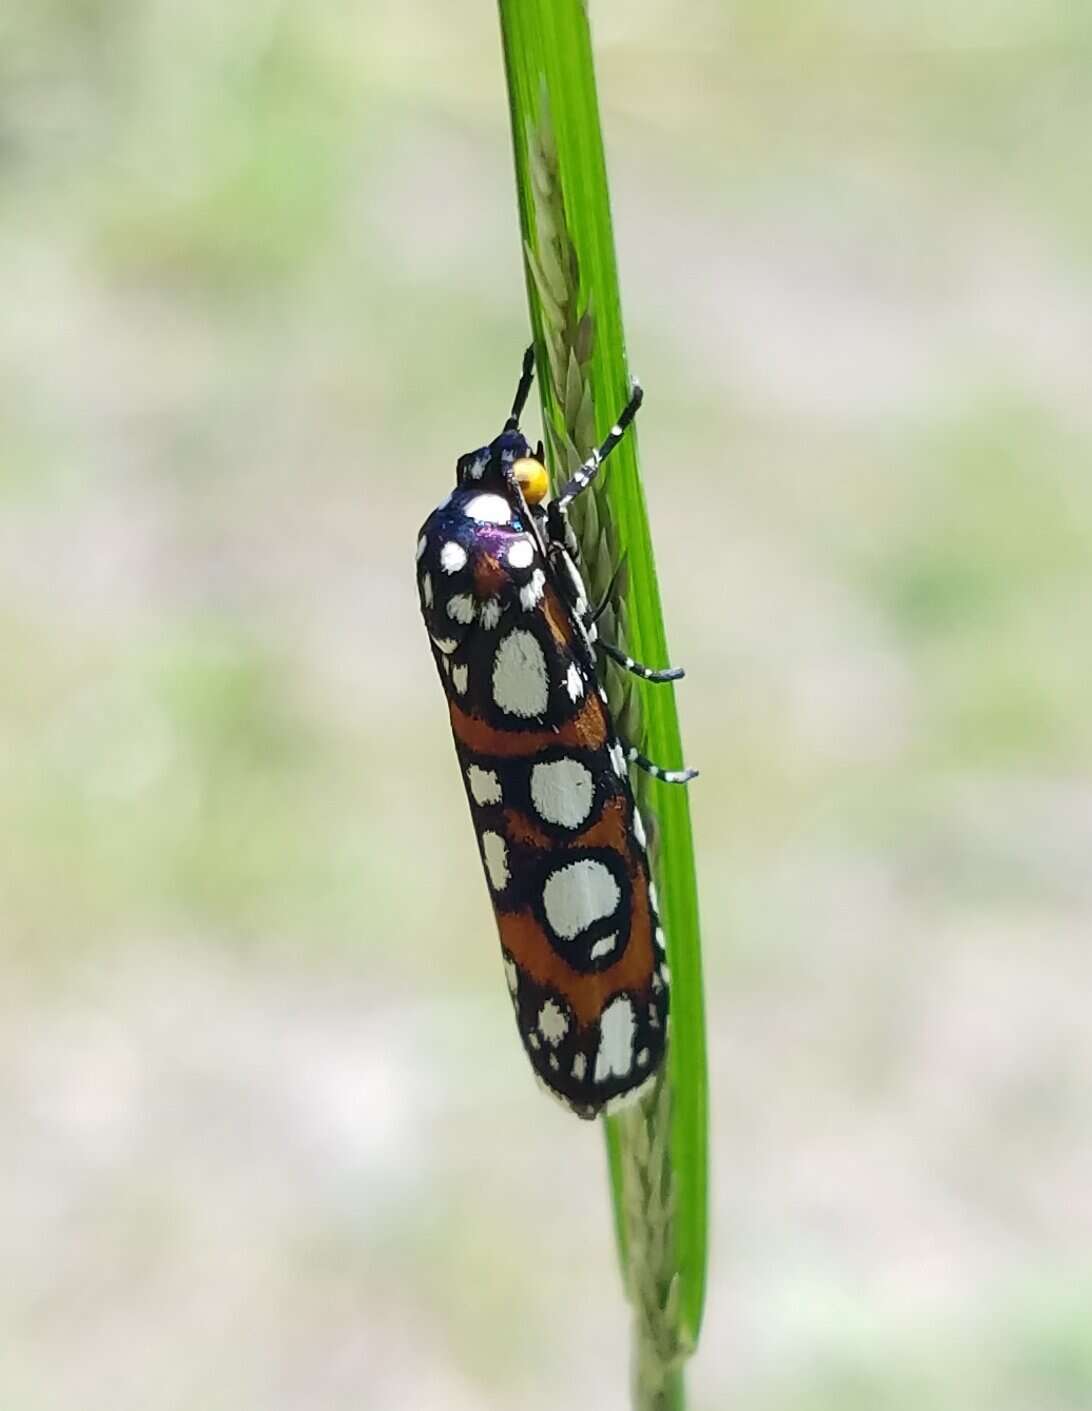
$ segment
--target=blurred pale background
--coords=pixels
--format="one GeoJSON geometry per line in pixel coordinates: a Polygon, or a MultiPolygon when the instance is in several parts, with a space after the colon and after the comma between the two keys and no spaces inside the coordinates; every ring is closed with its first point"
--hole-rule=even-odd
{"type": "MultiPolygon", "coordinates": [[[[614,1261],[599,1134],[541,1098],[519,1051],[437,685],[416,613],[411,556],[418,522],[449,487],[455,456],[496,430],[527,330],[495,14],[488,2],[5,0],[0,28],[0,1404],[15,1411],[624,1407],[627,1326],[614,1261]]],[[[593,5],[632,358],[649,391],[640,435],[674,656],[691,670],[680,693],[702,877],[713,1089],[715,1249],[704,1344],[691,1381],[696,1408],[1074,1411],[1092,1406],[1092,785],[1092,141],[1092,10],[1058,0],[604,3],[593,5]]]]}

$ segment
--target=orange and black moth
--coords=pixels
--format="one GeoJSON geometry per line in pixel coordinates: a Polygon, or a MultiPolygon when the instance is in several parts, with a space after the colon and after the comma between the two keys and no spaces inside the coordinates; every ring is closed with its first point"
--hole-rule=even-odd
{"type": "Polygon", "coordinates": [[[642,397],[638,386],[608,437],[550,502],[541,444],[533,453],[518,424],[532,381],[532,352],[528,349],[511,415],[492,443],[457,459],[455,489],[424,522],[417,548],[417,577],[422,611],[449,708],[454,740],[501,941],[505,973],[523,1044],[540,1083],[578,1115],[589,1118],[631,1102],[654,1080],[667,1048],[670,974],[644,829],[628,776],[631,763],[670,783],[685,783],[694,772],[662,770],[617,736],[601,681],[599,660],[605,656],[651,683],[676,679],[681,670],[651,671],[599,637],[566,508],[589,485],[637,412],[642,397]]]}

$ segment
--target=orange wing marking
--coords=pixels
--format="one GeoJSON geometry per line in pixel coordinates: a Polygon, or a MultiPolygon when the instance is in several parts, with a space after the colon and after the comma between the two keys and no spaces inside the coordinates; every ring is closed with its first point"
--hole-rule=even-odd
{"type": "Polygon", "coordinates": [[[604,971],[590,974],[574,971],[554,948],[531,913],[497,913],[498,930],[503,944],[519,967],[537,983],[554,989],[567,1000],[580,1026],[585,1027],[599,1019],[608,997],[622,990],[643,994],[649,990],[655,965],[651,936],[651,916],[644,876],[638,875],[632,889],[633,901],[629,941],[617,961],[604,971]]]}
{"type": "Polygon", "coordinates": [[[603,747],[607,738],[607,721],[604,707],[596,692],[588,693],[578,714],[553,729],[531,730],[524,728],[501,730],[466,712],[453,700],[449,700],[452,727],[456,738],[464,747],[479,754],[506,757],[527,757],[556,744],[592,750],[603,747]]]}

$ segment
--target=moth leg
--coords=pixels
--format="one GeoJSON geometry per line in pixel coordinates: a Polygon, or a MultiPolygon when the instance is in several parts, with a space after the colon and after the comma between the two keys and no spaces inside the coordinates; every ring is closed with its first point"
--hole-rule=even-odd
{"type": "Polygon", "coordinates": [[[663,782],[673,784],[685,784],[698,775],[698,770],[690,768],[684,768],[680,770],[665,770],[643,755],[634,747],[626,744],[623,740],[623,748],[627,760],[653,777],[663,782]]]}
{"type": "Polygon", "coordinates": [[[605,654],[625,669],[642,679],[656,683],[670,682],[680,679],[685,675],[684,669],[671,667],[660,670],[653,669],[637,661],[613,645],[599,638],[598,645],[605,654]]]}
{"type": "MultiPolygon", "coordinates": [[[[550,548],[558,559],[569,559],[571,566],[570,572],[561,576],[569,603],[582,619],[590,640],[594,642],[597,636],[595,624],[612,599],[617,582],[624,568],[624,558],[616,567],[604,598],[594,612],[590,612],[585,590],[579,591],[567,581],[579,576],[579,547],[568,516],[568,506],[594,479],[601,465],[622,438],[643,401],[643,389],[635,380],[630,399],[602,445],[592,453],[559,494],[549,502],[546,510],[545,533],[550,548]]],[[[582,579],[578,585],[583,590],[582,579]]]]}
{"type": "Polygon", "coordinates": [[[615,424],[599,448],[592,451],[588,458],[577,470],[554,502],[563,512],[571,502],[592,483],[603,463],[623,437],[626,429],[633,420],[643,400],[643,388],[634,380],[630,398],[615,424]]]}
{"type": "Polygon", "coordinates": [[[568,555],[575,565],[579,562],[579,547],[566,510],[557,499],[552,499],[546,509],[546,528],[547,538],[551,547],[568,555]]]}

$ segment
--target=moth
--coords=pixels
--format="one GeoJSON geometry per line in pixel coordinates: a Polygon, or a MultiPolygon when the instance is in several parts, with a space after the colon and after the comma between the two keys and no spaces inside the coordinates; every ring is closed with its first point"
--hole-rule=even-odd
{"type": "Polygon", "coordinates": [[[599,636],[566,510],[593,481],[637,414],[643,395],[638,383],[612,431],[555,497],[548,500],[549,483],[541,441],[534,452],[518,426],[533,379],[533,350],[528,348],[510,415],[495,440],[457,458],[455,488],[424,522],[417,545],[417,580],[422,613],[449,710],[455,746],[499,933],[506,977],[522,1042],[535,1074],[546,1089],[580,1117],[593,1118],[635,1100],[654,1080],[666,1050],[670,1004],[665,942],[643,824],[628,777],[631,763],[668,783],[686,783],[697,771],[660,769],[617,734],[599,672],[602,656],[653,684],[676,680],[681,669],[648,669],[599,636]]]}

